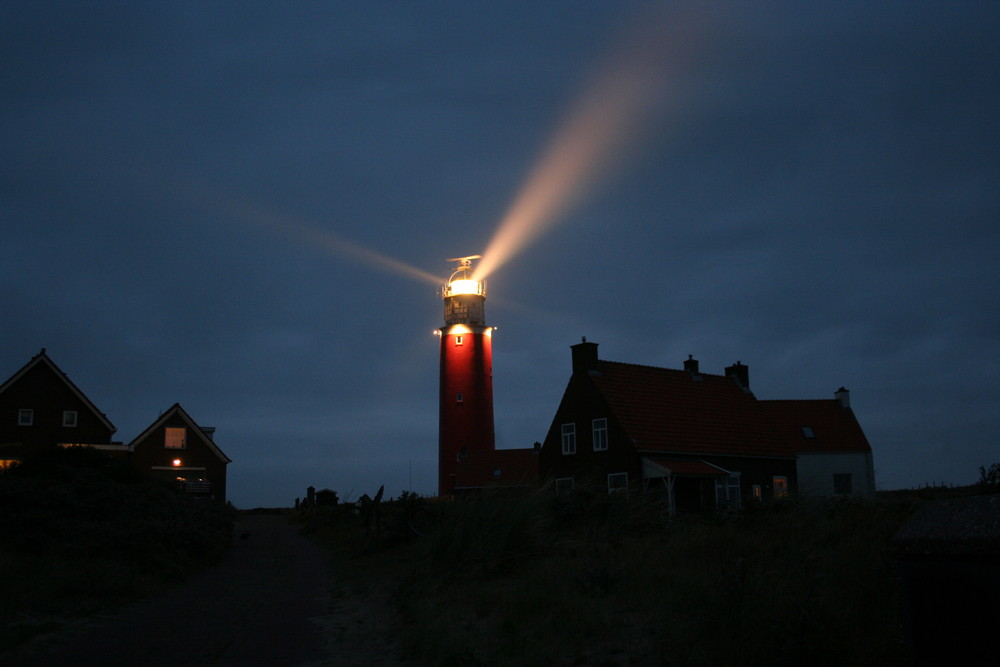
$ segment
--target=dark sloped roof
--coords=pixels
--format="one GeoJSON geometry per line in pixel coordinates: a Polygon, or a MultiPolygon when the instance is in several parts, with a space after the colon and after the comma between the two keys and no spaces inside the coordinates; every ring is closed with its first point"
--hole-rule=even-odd
{"type": "Polygon", "coordinates": [[[759,401],[760,406],[779,430],[780,434],[794,451],[802,453],[844,451],[867,452],[871,451],[870,445],[856,418],[851,410],[843,407],[838,399],[822,400],[771,400],[759,401]],[[806,437],[803,431],[804,426],[811,430],[812,437],[806,437]]]}
{"type": "Polygon", "coordinates": [[[795,455],[753,395],[741,388],[731,377],[607,361],[599,361],[588,375],[629,437],[633,439],[635,448],[640,451],[681,452],[688,454],[716,454],[747,456],[791,457],[795,455]]]}

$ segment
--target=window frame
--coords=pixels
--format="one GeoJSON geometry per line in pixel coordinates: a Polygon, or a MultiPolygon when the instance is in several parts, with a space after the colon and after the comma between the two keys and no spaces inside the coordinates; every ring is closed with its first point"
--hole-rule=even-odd
{"type": "Polygon", "coordinates": [[[772,477],[772,497],[776,499],[783,498],[787,498],[789,495],[788,478],[789,477],[782,475],[772,477]]]}
{"type": "Polygon", "coordinates": [[[720,477],[715,479],[716,504],[718,509],[737,510],[741,509],[741,492],[740,475],[732,474],[725,477],[720,477]]]}
{"type": "Polygon", "coordinates": [[[840,496],[849,496],[853,494],[853,481],[852,474],[848,472],[849,473],[832,473],[833,493],[840,496]],[[846,490],[844,483],[846,480],[846,490]]]}
{"type": "Polygon", "coordinates": [[[64,410],[62,414],[62,426],[68,428],[74,428],[78,426],[78,411],[74,410],[64,410]]]}
{"type": "Polygon", "coordinates": [[[628,491],[628,472],[618,472],[614,473],[608,473],[607,477],[608,493],[610,495],[619,493],[623,493],[627,499],[628,491]],[[619,485],[619,483],[612,487],[613,477],[616,482],[624,478],[624,483],[619,485]]]}
{"type": "Polygon", "coordinates": [[[168,427],[170,426],[164,428],[164,449],[173,450],[186,449],[187,433],[187,427],[168,427]],[[171,445],[172,440],[170,436],[172,432],[175,434],[179,431],[181,432],[180,445],[171,445]]]}
{"type": "Polygon", "coordinates": [[[554,479],[554,485],[556,495],[572,492],[575,487],[575,482],[573,477],[563,477],[554,479]]]}
{"type": "Polygon", "coordinates": [[[575,422],[561,424],[561,451],[562,455],[576,455],[576,435],[575,422]]]}
{"type": "Polygon", "coordinates": [[[601,418],[596,418],[592,420],[592,443],[593,451],[608,451],[608,429],[607,418],[601,418]],[[599,447],[599,442],[603,445],[599,447]]]}
{"type": "Polygon", "coordinates": [[[29,408],[21,408],[18,412],[17,426],[34,426],[34,410],[29,408]]]}

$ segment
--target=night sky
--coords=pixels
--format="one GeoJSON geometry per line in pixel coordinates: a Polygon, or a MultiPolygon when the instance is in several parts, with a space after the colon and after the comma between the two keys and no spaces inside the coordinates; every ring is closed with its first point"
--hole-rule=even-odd
{"type": "Polygon", "coordinates": [[[42,348],[119,428],[115,439],[129,442],[176,401],[201,425],[217,427],[216,440],[229,457],[229,498],[239,507],[289,505],[312,484],[353,500],[385,483],[387,495],[436,489],[438,342],[432,331],[443,324],[438,286],[451,272],[445,259],[482,252],[489,263],[487,320],[500,328],[493,340],[497,447],[527,447],[544,437],[570,374],[570,346],[586,336],[608,360],[678,368],[691,353],[709,374],[741,360],[760,399],[829,398],[843,385],[872,445],[878,489],[977,481],[979,466],[1000,461],[1000,75],[1000,5],[993,2],[820,2],[674,3],[654,15],[651,2],[136,3],[13,1],[0,5],[0,376],[5,380],[42,348]],[[490,242],[511,221],[516,245],[490,242]]]}

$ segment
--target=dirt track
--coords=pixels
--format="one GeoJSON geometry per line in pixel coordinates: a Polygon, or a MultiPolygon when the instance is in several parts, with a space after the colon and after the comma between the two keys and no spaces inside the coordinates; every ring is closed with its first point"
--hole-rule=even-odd
{"type": "Polygon", "coordinates": [[[272,666],[313,665],[395,665],[386,637],[391,636],[378,601],[331,594],[333,581],[324,552],[275,514],[242,515],[238,525],[236,543],[228,560],[162,595],[41,637],[12,655],[0,655],[0,664],[80,666],[181,665],[272,666]]]}

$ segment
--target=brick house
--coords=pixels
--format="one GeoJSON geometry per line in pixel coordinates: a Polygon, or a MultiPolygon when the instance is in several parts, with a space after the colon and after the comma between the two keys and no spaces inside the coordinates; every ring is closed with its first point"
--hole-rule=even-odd
{"type": "Polygon", "coordinates": [[[750,501],[764,502],[794,494],[874,496],[870,447],[847,401],[846,389],[829,401],[759,401],[749,389],[749,369],[739,362],[725,369],[725,375],[701,373],[697,360],[689,358],[679,370],[599,360],[596,343],[584,342],[572,346],[572,374],[539,454],[540,477],[553,483],[558,493],[582,484],[623,493],[654,493],[660,495],[672,511],[699,511],[739,507],[750,501]]]}
{"type": "Polygon", "coordinates": [[[135,467],[152,475],[176,481],[187,492],[224,501],[226,490],[226,466],[230,461],[214,441],[214,429],[199,427],[178,403],[172,406],[128,445],[110,440],[117,429],[96,406],[49,357],[44,348],[0,386],[0,470],[15,464],[26,456],[58,447],[82,446],[103,451],[113,457],[129,461],[135,467]]]}
{"type": "Polygon", "coordinates": [[[113,443],[111,439],[117,429],[95,405],[49,357],[44,348],[0,386],[0,460],[15,461],[27,454],[62,445],[82,444],[104,449],[120,448],[122,443],[113,443]]]}
{"type": "Polygon", "coordinates": [[[129,455],[132,465],[140,470],[169,481],[174,481],[188,493],[220,500],[226,500],[226,467],[231,461],[214,441],[215,428],[199,426],[179,404],[174,404],[128,445],[129,455]]]}

